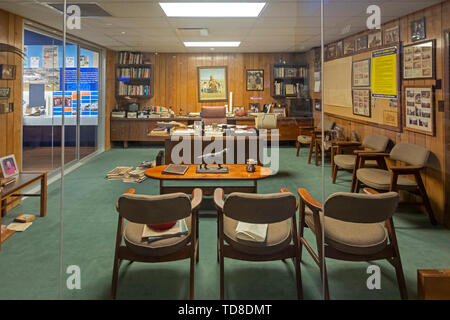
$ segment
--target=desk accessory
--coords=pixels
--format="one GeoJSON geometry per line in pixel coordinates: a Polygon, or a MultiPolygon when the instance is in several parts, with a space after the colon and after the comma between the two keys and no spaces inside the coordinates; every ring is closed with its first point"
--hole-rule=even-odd
{"type": "Polygon", "coordinates": [[[226,148],[222,150],[215,153],[210,153],[199,156],[197,159],[202,159],[202,162],[199,167],[196,168],[196,173],[228,173],[229,171],[228,167],[223,167],[222,164],[218,163],[216,167],[210,167],[208,168],[206,161],[212,159],[225,153],[228,149],[226,148]]]}

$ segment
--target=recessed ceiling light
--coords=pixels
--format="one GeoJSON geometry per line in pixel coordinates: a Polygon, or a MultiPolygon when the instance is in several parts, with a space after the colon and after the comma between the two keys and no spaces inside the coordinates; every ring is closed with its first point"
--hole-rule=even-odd
{"type": "Polygon", "coordinates": [[[126,33],[127,32],[122,31],[121,33],[122,35],[126,33]]]}
{"type": "Polygon", "coordinates": [[[241,42],[239,41],[200,41],[196,42],[184,42],[185,47],[237,47],[239,46],[241,42]]]}
{"type": "Polygon", "coordinates": [[[266,3],[264,2],[188,2],[184,3],[176,2],[160,2],[159,4],[168,17],[258,17],[266,3]]]}

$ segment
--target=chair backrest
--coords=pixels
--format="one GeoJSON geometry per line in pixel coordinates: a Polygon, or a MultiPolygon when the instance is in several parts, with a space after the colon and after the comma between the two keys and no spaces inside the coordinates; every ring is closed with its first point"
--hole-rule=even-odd
{"type": "Polygon", "coordinates": [[[397,143],[393,148],[390,153],[390,159],[397,160],[405,162],[408,164],[416,166],[425,166],[430,155],[430,151],[423,147],[417,145],[402,143],[397,143]]]}
{"type": "Polygon", "coordinates": [[[230,194],[226,199],[224,203],[223,212],[226,216],[239,221],[250,223],[273,223],[282,221],[292,217],[296,212],[296,198],[293,194],[288,192],[267,194],[256,194],[236,192],[230,194]]]}
{"type": "Polygon", "coordinates": [[[221,123],[225,123],[227,122],[226,115],[226,110],[225,106],[203,106],[202,109],[201,114],[202,120],[206,123],[204,124],[209,125],[215,123],[219,124],[221,123]]]}
{"type": "Polygon", "coordinates": [[[367,136],[366,136],[362,143],[362,147],[369,148],[375,151],[379,151],[382,152],[386,151],[389,142],[389,138],[385,136],[376,134],[371,134],[367,136]]]}
{"type": "Polygon", "coordinates": [[[375,223],[382,222],[391,217],[394,213],[397,207],[399,200],[398,193],[394,192],[381,193],[377,194],[363,194],[344,192],[337,192],[328,197],[324,204],[324,214],[328,217],[343,221],[357,223],[375,223]]]}
{"type": "MultiPolygon", "coordinates": [[[[323,126],[324,131],[329,131],[333,129],[335,125],[335,122],[332,121],[327,119],[324,119],[323,126]]],[[[319,122],[317,129],[321,130],[322,128],[322,122],[319,122]]]]}
{"type": "Polygon", "coordinates": [[[119,199],[119,215],[134,223],[147,224],[162,224],[174,221],[188,217],[191,213],[191,205],[189,197],[183,193],[170,193],[172,194],[155,195],[124,194],[119,199]]]}

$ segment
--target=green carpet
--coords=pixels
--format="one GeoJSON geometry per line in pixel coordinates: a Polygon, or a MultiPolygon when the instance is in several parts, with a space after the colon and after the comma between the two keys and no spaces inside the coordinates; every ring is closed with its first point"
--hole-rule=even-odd
{"type": "MultiPolygon", "coordinates": [[[[122,192],[131,187],[136,188],[138,193],[159,194],[158,182],[149,179],[140,184],[129,184],[118,181],[106,181],[105,176],[106,172],[118,165],[138,165],[142,160],[153,160],[160,148],[141,147],[125,149],[118,148],[102,154],[67,175],[65,179],[64,230],[63,252],[64,270],[70,265],[78,265],[81,269],[81,290],[68,290],[65,285],[68,275],[64,274],[62,291],[64,299],[107,299],[109,295],[117,220],[114,204],[122,192]]],[[[59,206],[59,180],[48,187],[48,213],[46,218],[37,218],[31,227],[23,233],[17,233],[4,243],[0,256],[0,299],[56,299],[58,290],[59,206]]],[[[433,227],[424,214],[415,209],[396,213],[395,222],[400,250],[410,298],[417,298],[417,268],[450,268],[450,231],[442,227],[433,227]]],[[[296,299],[295,274],[292,262],[245,262],[225,259],[226,299],[296,299]]],[[[187,299],[189,287],[189,260],[175,262],[151,264],[124,262],[120,270],[118,293],[118,299],[187,299]]],[[[399,293],[393,267],[386,261],[372,262],[381,268],[381,290],[368,290],[366,286],[368,263],[343,262],[327,259],[331,299],[399,299],[399,293]]],[[[277,192],[283,186],[295,192],[298,187],[306,187],[319,201],[321,197],[322,168],[307,164],[307,149],[302,149],[300,157],[295,157],[295,147],[280,147],[280,171],[277,176],[259,182],[259,193],[277,192]]],[[[195,272],[195,299],[219,299],[219,266],[216,262],[216,220],[214,211],[202,210],[200,220],[200,259],[195,272]]],[[[305,250],[301,266],[304,299],[322,299],[319,269],[305,250]]],[[[326,195],[339,191],[348,191],[351,178],[349,173],[339,172],[337,184],[331,184],[329,163],[325,164],[326,195]]],[[[39,198],[30,198],[23,201],[22,205],[9,212],[4,221],[5,225],[22,213],[38,214],[39,198]]],[[[307,228],[304,235],[314,244],[314,238],[307,228]]]]}

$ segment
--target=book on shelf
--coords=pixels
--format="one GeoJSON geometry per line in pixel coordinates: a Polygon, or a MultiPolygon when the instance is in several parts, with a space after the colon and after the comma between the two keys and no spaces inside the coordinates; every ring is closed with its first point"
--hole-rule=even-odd
{"type": "Polygon", "coordinates": [[[238,222],[238,224],[235,231],[236,231],[236,237],[239,239],[248,241],[261,242],[265,242],[266,240],[267,232],[268,228],[268,224],[255,224],[240,222],[238,222]]]}
{"type": "Polygon", "coordinates": [[[188,234],[188,230],[186,225],[185,218],[177,221],[175,225],[168,229],[162,230],[157,230],[148,226],[149,225],[144,225],[142,236],[142,241],[146,241],[149,243],[164,239],[183,236],[188,234]]]}
{"type": "Polygon", "coordinates": [[[299,67],[287,67],[281,66],[283,67],[274,67],[274,77],[277,78],[305,78],[307,75],[307,68],[303,66],[299,67]]]}
{"type": "Polygon", "coordinates": [[[143,53],[127,52],[120,52],[119,55],[119,64],[143,64],[143,53]]]}
{"type": "Polygon", "coordinates": [[[123,79],[150,79],[150,68],[141,68],[143,67],[135,68],[120,67],[117,69],[118,77],[119,81],[123,79]]]}
{"type": "Polygon", "coordinates": [[[129,85],[123,82],[119,82],[118,94],[121,96],[149,96],[150,94],[150,86],[148,85],[129,85]]]}

